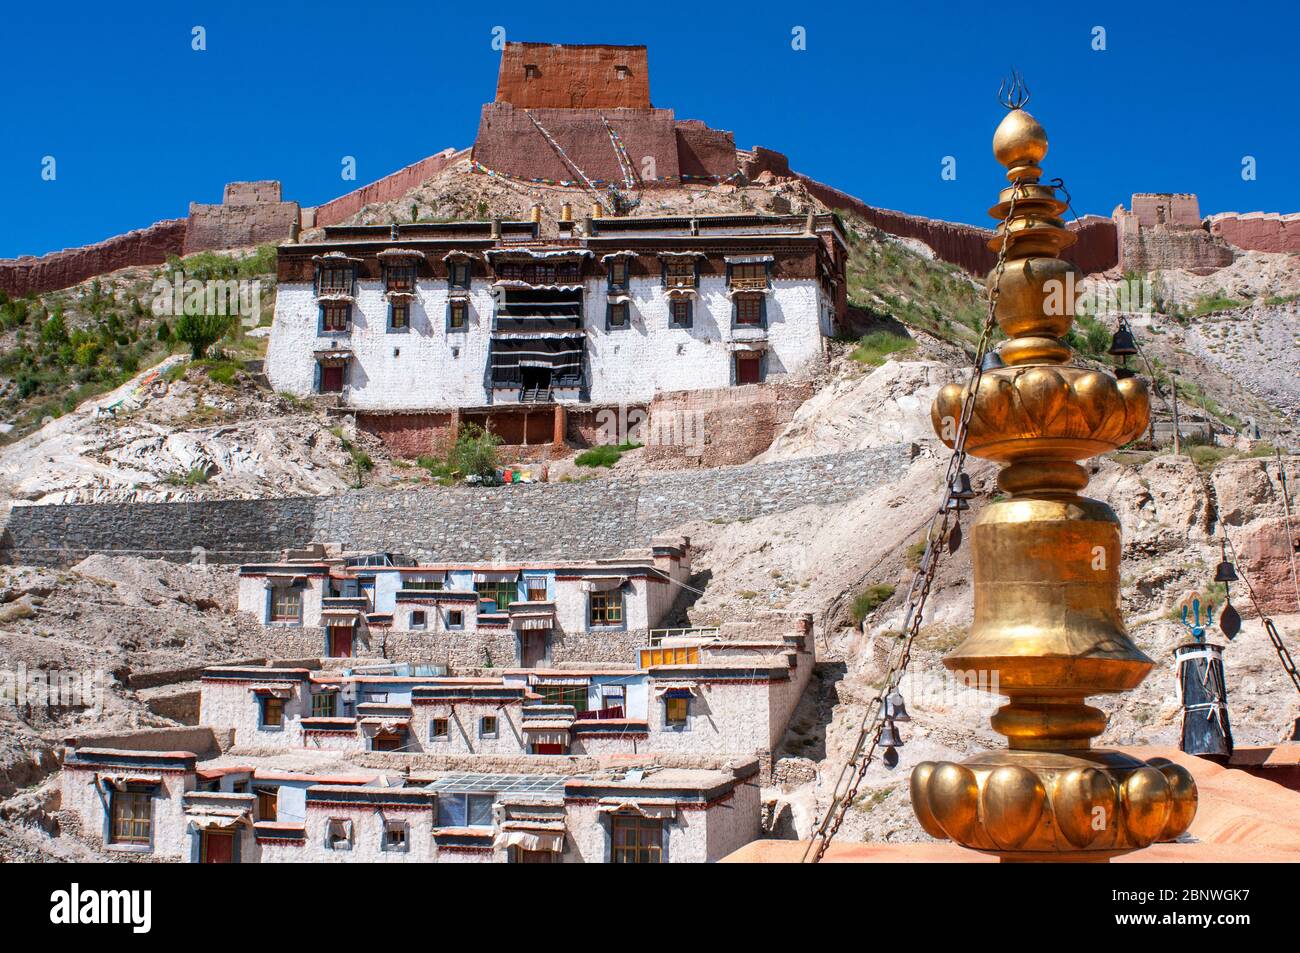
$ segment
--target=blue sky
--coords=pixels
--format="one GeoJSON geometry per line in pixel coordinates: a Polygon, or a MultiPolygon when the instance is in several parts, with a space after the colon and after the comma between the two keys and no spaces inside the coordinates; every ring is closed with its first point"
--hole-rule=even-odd
{"type": "Polygon", "coordinates": [[[1022,5],[894,3],[837,7],[809,4],[465,4],[384,2],[245,3],[219,2],[20,4],[7,8],[0,84],[7,106],[0,160],[0,257],[40,253],[98,240],[186,212],[190,201],[217,202],[227,180],[278,178],[288,198],[315,205],[446,147],[472,144],[481,104],[493,97],[500,54],[490,46],[494,26],[514,40],[648,44],[653,104],[734,132],[738,146],[764,145],[788,153],[795,168],[878,206],[980,225],[1002,181],[988,144],[1002,110],[994,100],[999,79],[1014,63],[1034,90],[1030,107],[1053,139],[1046,171],[1064,177],[1080,212],[1107,214],[1133,191],[1196,191],[1203,211],[1300,210],[1297,36],[1300,18],[1295,3],[1111,3],[1022,5]],[[340,180],[341,157],[356,156],[357,181],[340,180]],[[191,29],[206,28],[207,50],[191,50],[191,29]],[[1255,157],[1258,178],[1242,180],[1242,157],[1255,157]],[[791,49],[793,27],[806,28],[807,50],[791,49]],[[956,157],[956,180],[940,178],[944,156],[956,157]],[[57,178],[41,180],[43,157],[55,157],[57,178]],[[1105,28],[1106,50],[1093,51],[1093,28],[1105,28]]]}

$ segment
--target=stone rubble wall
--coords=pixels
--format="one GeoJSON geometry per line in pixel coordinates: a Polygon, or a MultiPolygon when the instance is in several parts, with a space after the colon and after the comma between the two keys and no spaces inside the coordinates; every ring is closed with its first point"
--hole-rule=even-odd
{"type": "Polygon", "coordinates": [[[453,561],[605,558],[646,545],[652,537],[692,521],[749,519],[817,502],[829,505],[851,499],[873,486],[900,478],[917,452],[914,444],[898,444],[865,450],[740,467],[642,474],[636,479],[521,485],[493,488],[433,487],[410,490],[359,490],[329,497],[163,503],[14,506],[0,537],[0,562],[69,566],[94,553],[133,555],[184,562],[200,557],[212,563],[235,564],[278,557],[280,550],[315,540],[338,541],[348,548],[403,552],[429,561],[453,561]]]}

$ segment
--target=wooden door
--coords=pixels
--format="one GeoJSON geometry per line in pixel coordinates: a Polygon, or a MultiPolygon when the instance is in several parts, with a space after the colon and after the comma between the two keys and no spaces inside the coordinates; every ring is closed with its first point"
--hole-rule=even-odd
{"type": "Polygon", "coordinates": [[[326,393],[334,393],[341,392],[343,388],[343,378],[344,368],[340,364],[321,367],[321,392],[326,393]]]}
{"type": "Polygon", "coordinates": [[[735,358],[736,364],[736,381],[737,385],[761,383],[761,356],[756,354],[737,354],[735,358]]]}
{"type": "Polygon", "coordinates": [[[234,863],[234,836],[231,832],[209,830],[202,833],[202,863],[234,863]]]}
{"type": "Polygon", "coordinates": [[[525,668],[535,668],[544,665],[548,632],[543,631],[528,631],[520,633],[520,642],[521,666],[525,668]]]}
{"type": "Polygon", "coordinates": [[[349,624],[339,626],[331,626],[329,630],[329,656],[334,657],[352,657],[352,644],[353,628],[349,624]]]}

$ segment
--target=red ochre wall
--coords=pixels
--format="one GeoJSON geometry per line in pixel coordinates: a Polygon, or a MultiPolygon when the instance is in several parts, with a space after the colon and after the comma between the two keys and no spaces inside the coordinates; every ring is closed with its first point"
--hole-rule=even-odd
{"type": "Polygon", "coordinates": [[[1242,214],[1228,213],[1210,218],[1210,233],[1241,249],[1280,253],[1300,252],[1300,214],[1294,213],[1285,215],[1258,212],[1242,214]]]}
{"type": "Polygon", "coordinates": [[[524,108],[649,109],[650,105],[647,47],[641,46],[582,45],[578,46],[537,43],[507,43],[502,55],[495,101],[524,108]],[[535,68],[531,76],[526,68],[530,63],[535,68]],[[617,69],[620,65],[627,68],[621,74],[617,69]]]}
{"type": "MultiPolygon", "coordinates": [[[[992,231],[964,224],[933,220],[900,212],[872,207],[852,196],[804,176],[800,176],[811,194],[831,208],[851,212],[890,234],[921,240],[934,250],[936,257],[954,264],[975,275],[982,276],[988,273],[996,263],[996,255],[986,246],[992,231]]],[[[1070,226],[1078,235],[1078,241],[1061,255],[1087,273],[1101,272],[1115,267],[1118,262],[1118,236],[1113,220],[1090,216],[1070,226]]]]}
{"type": "Polygon", "coordinates": [[[89,278],[128,266],[163,264],[169,256],[181,254],[186,234],[187,218],[161,221],[147,228],[129,232],[92,245],[55,252],[39,257],[30,256],[0,261],[0,289],[12,297],[69,287],[89,278]]]}

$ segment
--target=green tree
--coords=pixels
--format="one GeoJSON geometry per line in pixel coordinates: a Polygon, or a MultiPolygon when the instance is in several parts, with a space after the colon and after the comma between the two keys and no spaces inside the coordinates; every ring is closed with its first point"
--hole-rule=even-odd
{"type": "Polygon", "coordinates": [[[231,316],[199,314],[195,315],[184,314],[176,318],[173,334],[175,339],[190,346],[192,359],[201,360],[205,356],[207,349],[219,340],[228,330],[232,320],[231,316]]]}

